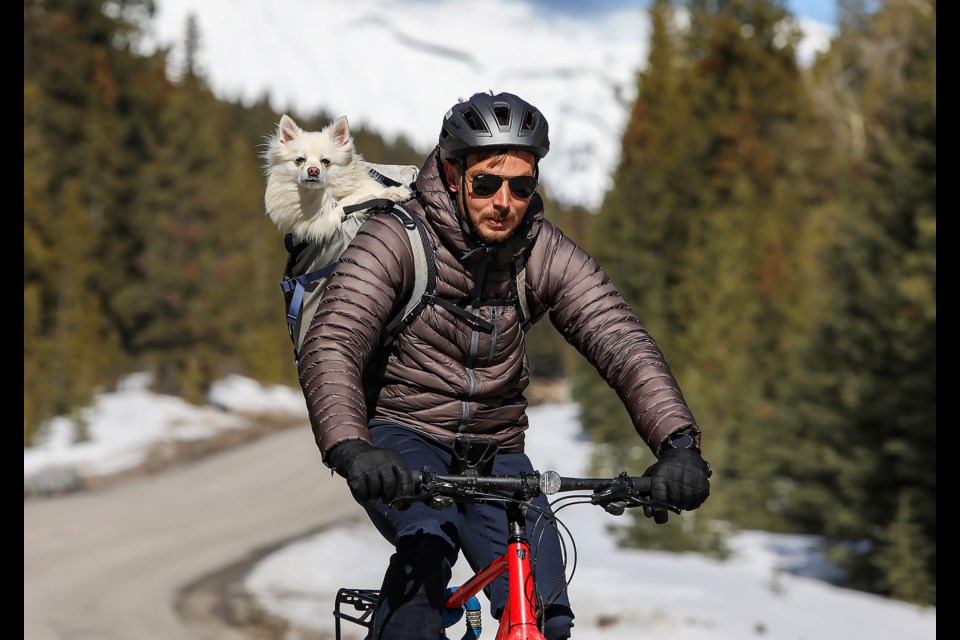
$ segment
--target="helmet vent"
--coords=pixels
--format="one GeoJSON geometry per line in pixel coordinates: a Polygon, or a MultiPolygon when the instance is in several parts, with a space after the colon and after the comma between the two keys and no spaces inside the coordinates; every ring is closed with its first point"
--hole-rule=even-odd
{"type": "Polygon", "coordinates": [[[524,131],[533,131],[535,128],[535,112],[528,111],[524,114],[524,118],[522,123],[520,129],[524,131]]]}
{"type": "Polygon", "coordinates": [[[493,111],[497,121],[497,124],[501,127],[505,127],[509,126],[510,116],[510,108],[506,105],[494,105],[493,111]]]}
{"type": "Polygon", "coordinates": [[[464,119],[471,130],[487,132],[488,130],[482,118],[471,109],[465,111],[463,114],[464,119]]]}

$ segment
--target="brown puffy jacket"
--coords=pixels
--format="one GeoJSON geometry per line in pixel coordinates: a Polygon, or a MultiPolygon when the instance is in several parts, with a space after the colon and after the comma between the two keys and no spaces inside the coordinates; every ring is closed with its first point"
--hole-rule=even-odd
{"type": "MultiPolygon", "coordinates": [[[[389,354],[377,349],[383,327],[404,304],[413,286],[414,263],[407,235],[394,215],[374,215],[362,226],[329,281],[301,351],[299,374],[317,444],[326,462],[327,453],[340,441],[359,438],[369,441],[368,419],[380,418],[404,424],[450,443],[458,432],[496,436],[502,451],[522,451],[528,423],[524,393],[530,379],[518,307],[491,304],[465,307],[493,324],[493,331],[476,328],[441,306],[428,305],[398,336],[389,354]]],[[[517,298],[511,292],[514,254],[526,254],[527,297],[534,322],[548,314],[553,324],[620,395],[638,433],[656,454],[669,434],[683,428],[692,429],[699,444],[700,432],[662,353],[595,260],[543,217],[543,201],[535,195],[517,233],[491,251],[481,250],[462,232],[452,199],[439,176],[435,152],[426,161],[416,182],[421,196],[407,203],[408,211],[424,220],[429,242],[436,254],[436,296],[487,301],[517,298]]]]}

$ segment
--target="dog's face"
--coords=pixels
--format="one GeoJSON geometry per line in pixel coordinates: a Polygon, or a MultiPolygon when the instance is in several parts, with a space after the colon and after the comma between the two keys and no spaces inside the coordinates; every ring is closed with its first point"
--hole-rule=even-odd
{"type": "Polygon", "coordinates": [[[337,185],[338,176],[346,176],[355,158],[355,149],[346,117],[342,117],[319,132],[304,132],[291,117],[285,114],[281,118],[275,135],[271,138],[266,155],[268,175],[273,179],[282,178],[307,189],[323,189],[337,185]]]}
{"type": "Polygon", "coordinates": [[[269,137],[262,153],[266,183],[264,194],[265,212],[280,229],[321,244],[333,237],[342,227],[345,206],[385,197],[395,201],[407,200],[412,193],[408,187],[385,187],[370,175],[361,156],[356,151],[345,115],[320,131],[304,131],[285,113],[281,118],[275,134],[269,137]]]}

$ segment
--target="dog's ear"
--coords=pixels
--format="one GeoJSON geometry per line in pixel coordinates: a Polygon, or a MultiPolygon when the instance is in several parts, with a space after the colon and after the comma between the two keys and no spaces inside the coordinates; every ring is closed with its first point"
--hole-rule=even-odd
{"type": "Polygon", "coordinates": [[[347,146],[351,144],[350,132],[347,117],[342,115],[332,126],[331,137],[338,146],[347,146]]]}
{"type": "Polygon", "coordinates": [[[286,143],[302,134],[302,130],[292,118],[288,114],[283,114],[280,120],[277,131],[277,137],[280,143],[286,143]]]}

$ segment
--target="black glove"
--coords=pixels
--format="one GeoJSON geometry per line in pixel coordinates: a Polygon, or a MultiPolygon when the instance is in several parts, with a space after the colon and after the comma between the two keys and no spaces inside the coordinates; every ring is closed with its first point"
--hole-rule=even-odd
{"type": "Polygon", "coordinates": [[[410,467],[402,456],[394,450],[385,448],[378,448],[362,440],[348,440],[337,445],[328,453],[328,460],[337,473],[346,479],[349,488],[355,500],[361,503],[375,498],[389,503],[397,497],[411,495],[414,489],[414,485],[410,467]]]}
{"type": "MultiPolygon", "coordinates": [[[[666,446],[662,452],[659,460],[648,468],[642,476],[651,478],[651,498],[656,501],[671,504],[683,510],[692,510],[698,508],[708,498],[710,491],[709,479],[713,473],[708,464],[703,458],[697,448],[677,449],[666,446]]],[[[645,515],[653,517],[656,523],[661,524],[668,522],[668,514],[667,510],[644,507],[645,515]]]]}

